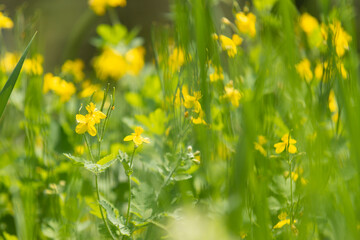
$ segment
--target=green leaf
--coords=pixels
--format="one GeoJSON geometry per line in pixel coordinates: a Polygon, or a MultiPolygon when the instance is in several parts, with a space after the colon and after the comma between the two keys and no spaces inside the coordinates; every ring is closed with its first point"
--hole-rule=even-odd
{"type": "Polygon", "coordinates": [[[74,162],[74,164],[82,166],[84,166],[85,163],[91,163],[85,159],[78,157],[73,156],[70,154],[64,153],[63,155],[74,162]]]}
{"type": "Polygon", "coordinates": [[[193,177],[192,176],[192,175],[184,173],[183,174],[179,174],[174,176],[173,179],[173,180],[178,181],[182,181],[187,180],[193,177]]]}
{"type": "Polygon", "coordinates": [[[97,33],[107,42],[115,45],[119,43],[127,34],[127,30],[126,27],[120,24],[116,24],[112,26],[106,25],[107,24],[102,24],[97,27],[97,33]]]}
{"type": "Polygon", "coordinates": [[[125,219],[121,216],[119,215],[119,211],[109,202],[103,198],[100,201],[100,205],[105,209],[107,218],[109,221],[119,229],[122,235],[130,236],[130,230],[129,228],[125,226],[125,219]]]}
{"type": "Polygon", "coordinates": [[[114,160],[117,160],[117,155],[115,154],[110,154],[104,157],[100,160],[97,163],[97,164],[102,165],[104,165],[114,160]]]}
{"type": "Polygon", "coordinates": [[[37,33],[34,34],[34,35],[27,46],[24,52],[7,81],[0,93],[0,118],[1,118],[9,98],[12,92],[17,80],[19,75],[25,59],[28,52],[31,44],[37,33]]]}
{"type": "Polygon", "coordinates": [[[123,166],[125,171],[128,176],[132,174],[133,173],[133,169],[130,167],[128,159],[128,155],[125,153],[119,150],[119,156],[118,154],[121,163],[122,163],[123,166]]]}

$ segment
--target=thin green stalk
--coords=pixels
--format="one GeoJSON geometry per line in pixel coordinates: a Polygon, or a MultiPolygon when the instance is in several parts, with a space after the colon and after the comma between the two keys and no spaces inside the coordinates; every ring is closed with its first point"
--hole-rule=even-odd
{"type": "MultiPolygon", "coordinates": [[[[127,213],[126,217],[126,221],[125,225],[127,226],[129,222],[130,218],[131,199],[131,174],[133,173],[127,173],[128,177],[128,187],[129,191],[128,202],[127,213]]],[[[135,152],[137,147],[135,146],[134,145],[134,149],[132,153],[129,167],[132,168],[132,165],[135,152]]],[[[121,239],[124,239],[124,235],[123,238],[121,239]]]]}
{"type": "Polygon", "coordinates": [[[291,227],[293,220],[293,198],[292,181],[292,166],[290,158],[290,154],[288,152],[288,159],[289,169],[290,179],[289,177],[290,181],[290,205],[291,203],[290,210],[290,227],[291,227]]]}
{"type": "Polygon", "coordinates": [[[91,150],[90,145],[87,138],[85,134],[83,136],[88,149],[90,156],[92,160],[93,162],[94,160],[94,158],[91,150]]]}
{"type": "Polygon", "coordinates": [[[98,202],[98,204],[102,218],[103,221],[108,231],[112,238],[113,239],[115,240],[116,238],[111,231],[109,226],[105,218],[104,219],[103,209],[102,211],[102,206],[100,204],[100,197],[98,183],[98,178],[97,174],[95,174],[95,178],[96,190],[98,202]]]}

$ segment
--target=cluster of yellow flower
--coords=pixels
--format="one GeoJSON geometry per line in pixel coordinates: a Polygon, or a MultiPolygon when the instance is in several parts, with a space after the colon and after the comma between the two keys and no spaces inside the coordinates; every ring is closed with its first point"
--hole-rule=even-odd
{"type": "Polygon", "coordinates": [[[43,69],[42,65],[44,60],[43,56],[39,54],[37,54],[32,58],[25,59],[23,66],[24,71],[29,74],[36,75],[42,75],[43,73],[43,69]]]}
{"type": "Polygon", "coordinates": [[[61,69],[62,73],[67,74],[68,74],[74,77],[75,82],[79,82],[83,80],[85,76],[84,71],[83,73],[84,66],[84,62],[80,59],[76,59],[74,60],[68,60],[63,64],[61,69]]]}
{"type": "MultiPolygon", "coordinates": [[[[336,54],[339,58],[336,63],[336,67],[340,73],[343,78],[346,79],[348,74],[340,58],[344,56],[345,52],[349,49],[349,43],[352,39],[350,35],[342,28],[341,24],[337,19],[333,20],[333,23],[327,26],[323,23],[320,25],[317,19],[307,13],[305,13],[300,16],[300,27],[305,33],[307,37],[308,41],[311,46],[318,47],[322,50],[326,49],[326,45],[329,33],[330,32],[332,37],[332,41],[335,48],[336,54]]],[[[296,70],[302,78],[309,82],[313,79],[313,74],[311,69],[311,65],[310,61],[306,58],[305,58],[295,65],[296,70]]],[[[326,61],[322,63],[318,62],[314,70],[316,79],[321,80],[323,76],[324,70],[327,70],[328,64],[326,61]]]]}
{"type": "Polygon", "coordinates": [[[93,65],[95,69],[97,77],[102,80],[106,80],[106,79],[110,78],[114,80],[118,80],[126,74],[134,75],[138,75],[140,71],[144,65],[144,61],[145,49],[142,47],[138,47],[128,50],[124,55],[115,50],[111,48],[107,47],[103,51],[99,56],[95,57],[93,61],[93,65]]]}
{"type": "Polygon", "coordinates": [[[196,118],[192,117],[191,116],[191,121],[195,124],[204,124],[206,125],[204,118],[205,113],[204,112],[199,101],[201,98],[201,93],[199,92],[194,92],[194,94],[193,96],[188,93],[187,88],[183,88],[182,95],[183,93],[184,100],[184,104],[185,108],[189,109],[193,109],[193,112],[198,115],[197,116],[196,118]]]}
{"type": "Polygon", "coordinates": [[[96,136],[97,132],[96,127],[95,129],[95,124],[99,124],[101,119],[105,119],[106,115],[100,111],[96,109],[96,105],[95,104],[91,102],[90,104],[86,106],[86,111],[87,109],[88,114],[85,115],[79,114],[76,115],[76,120],[78,123],[75,130],[77,134],[83,134],[87,132],[92,136],[96,136]]]}
{"type": "Polygon", "coordinates": [[[71,96],[75,94],[76,90],[76,89],[73,83],[65,81],[65,80],[57,76],[55,76],[51,73],[46,73],[44,77],[43,92],[46,93],[50,91],[51,90],[60,97],[60,102],[64,102],[68,101],[71,97],[71,96]]]}
{"type": "Polygon", "coordinates": [[[104,15],[107,7],[116,7],[120,6],[121,7],[125,7],[126,5],[126,0],[89,0],[88,2],[92,10],[98,15],[104,15]]]}
{"type": "Polygon", "coordinates": [[[328,101],[329,102],[328,104],[330,111],[332,115],[332,121],[335,123],[337,123],[339,115],[338,110],[338,105],[336,99],[335,94],[333,90],[331,90],[329,94],[328,101]]]}
{"type": "Polygon", "coordinates": [[[226,99],[231,102],[231,103],[234,107],[238,107],[239,106],[239,102],[241,98],[242,95],[241,94],[237,89],[234,89],[233,82],[234,81],[230,81],[225,87],[225,94],[221,97],[225,99],[226,99]]]}

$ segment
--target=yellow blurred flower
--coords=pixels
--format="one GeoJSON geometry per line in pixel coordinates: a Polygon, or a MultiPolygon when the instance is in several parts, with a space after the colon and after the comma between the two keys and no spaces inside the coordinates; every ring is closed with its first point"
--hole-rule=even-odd
{"type": "Polygon", "coordinates": [[[142,69],[144,65],[144,62],[145,48],[140,46],[141,47],[137,47],[130,50],[125,54],[125,59],[127,63],[128,67],[127,69],[127,73],[133,75],[138,75],[139,73],[142,69]]]}
{"type": "Polygon", "coordinates": [[[93,11],[98,15],[104,15],[106,10],[106,7],[116,7],[120,6],[121,7],[125,7],[126,5],[126,0],[89,0],[88,3],[93,11]]]}
{"type": "Polygon", "coordinates": [[[259,151],[262,155],[266,157],[267,155],[267,153],[263,146],[263,145],[267,143],[267,139],[264,136],[260,135],[258,137],[258,141],[256,142],[254,142],[254,146],[255,150],[259,151]]]}
{"type": "Polygon", "coordinates": [[[179,71],[181,66],[184,64],[185,60],[185,56],[184,51],[180,48],[174,48],[172,52],[169,57],[168,63],[170,70],[170,72],[174,73],[175,71],[179,71]]]}
{"type": "Polygon", "coordinates": [[[136,147],[140,146],[143,143],[150,143],[150,139],[149,138],[145,138],[141,136],[142,132],[144,131],[143,128],[138,126],[138,127],[135,128],[135,132],[130,135],[126,136],[124,139],[124,141],[133,141],[136,147]]]}
{"type": "Polygon", "coordinates": [[[224,87],[225,91],[225,94],[221,97],[230,101],[231,103],[234,107],[238,107],[239,106],[239,102],[241,98],[241,93],[236,89],[234,89],[233,85],[233,81],[231,81],[224,87]]]}
{"type": "Polygon", "coordinates": [[[310,34],[314,31],[319,29],[319,23],[316,18],[307,13],[303,13],[300,17],[300,26],[306,34],[310,34]]]}
{"type": "Polygon", "coordinates": [[[221,66],[215,66],[214,68],[214,72],[209,75],[210,81],[210,82],[214,82],[219,80],[223,80],[224,79],[223,70],[221,66]]]}
{"type": "Polygon", "coordinates": [[[256,26],[255,28],[256,20],[256,16],[252,13],[249,12],[249,13],[240,12],[235,15],[235,23],[239,31],[242,33],[248,34],[249,36],[254,37],[256,34],[256,26]]]}
{"type": "Polygon", "coordinates": [[[241,45],[243,41],[243,40],[239,35],[235,34],[232,35],[232,40],[235,44],[237,46],[241,45]]]}
{"type": "Polygon", "coordinates": [[[75,86],[73,83],[69,82],[66,81],[57,76],[52,76],[54,75],[50,73],[46,73],[44,77],[43,92],[46,93],[51,90],[57,95],[60,96],[60,101],[63,102],[70,100],[71,96],[75,94],[76,90],[75,86]]]}
{"type": "Polygon", "coordinates": [[[289,137],[289,134],[284,134],[281,139],[283,141],[275,144],[274,145],[275,149],[276,148],[275,152],[278,154],[282,153],[285,149],[290,153],[293,154],[297,152],[297,149],[295,145],[296,144],[296,140],[289,137]]]}
{"type": "Polygon", "coordinates": [[[318,63],[317,64],[314,71],[315,75],[315,78],[319,80],[321,80],[323,75],[323,71],[325,70],[326,72],[328,65],[328,63],[327,62],[321,63],[320,62],[318,63]]]}
{"type": "Polygon", "coordinates": [[[295,65],[295,67],[299,75],[308,82],[310,82],[312,79],[313,78],[313,74],[311,70],[311,65],[310,61],[306,58],[304,58],[301,62],[295,65]]]}
{"type": "Polygon", "coordinates": [[[237,46],[232,39],[229,38],[223,35],[220,35],[219,37],[222,49],[227,51],[228,56],[230,57],[234,57],[237,53],[237,46]]]}
{"type": "Polygon", "coordinates": [[[14,25],[12,20],[8,17],[4,16],[2,12],[0,10],[0,31],[3,27],[5,29],[9,29],[13,28],[13,24],[14,25]]]}
{"type": "Polygon", "coordinates": [[[77,59],[73,60],[67,60],[62,66],[61,71],[66,74],[70,74],[73,75],[76,82],[79,82],[84,78],[85,74],[83,73],[84,63],[81,59],[77,59]]]}
{"type": "Polygon", "coordinates": [[[348,50],[349,48],[349,43],[351,40],[352,39],[350,35],[341,27],[341,23],[339,21],[335,20],[334,20],[333,24],[330,24],[330,28],[332,31],[334,38],[334,43],[336,50],[337,55],[340,57],[341,57],[345,54],[345,50],[348,50]]]}
{"type": "Polygon", "coordinates": [[[189,109],[191,108],[195,108],[192,110],[196,113],[199,113],[201,109],[201,106],[199,100],[201,97],[201,93],[199,92],[194,92],[194,97],[186,93],[188,92],[183,91],[184,101],[184,106],[189,109]]]}
{"type": "Polygon", "coordinates": [[[101,85],[97,84],[93,84],[89,81],[91,80],[87,80],[83,82],[82,87],[83,90],[79,93],[79,97],[82,98],[84,98],[89,97],[93,95],[94,102],[95,101],[100,101],[104,94],[104,92],[101,88],[101,85]]]}
{"type": "Polygon", "coordinates": [[[95,104],[91,102],[90,104],[85,107],[88,112],[89,113],[85,115],[79,114],[76,115],[76,119],[78,123],[75,130],[77,134],[83,134],[87,131],[91,136],[95,136],[97,133],[97,131],[94,125],[100,123],[100,120],[106,118],[106,115],[100,111],[96,109],[96,105],[95,104]]]}
{"type": "Polygon", "coordinates": [[[338,107],[334,91],[332,89],[329,94],[328,100],[329,104],[329,106],[328,104],[331,113],[335,113],[338,112],[338,107]]]}
{"type": "Polygon", "coordinates": [[[5,56],[0,59],[0,70],[7,73],[12,72],[16,65],[19,59],[19,55],[17,53],[5,52],[5,56]]]}
{"type": "Polygon", "coordinates": [[[119,79],[126,74],[127,70],[127,64],[125,58],[114,50],[110,48],[105,48],[102,53],[98,56],[94,58],[93,63],[94,69],[95,67],[96,76],[101,80],[105,80],[108,78],[112,78],[113,80],[117,80],[119,79]]]}
{"type": "Polygon", "coordinates": [[[25,59],[23,66],[24,71],[28,74],[38,75],[42,75],[43,73],[43,69],[42,64],[44,60],[42,55],[38,54],[36,54],[33,58],[25,59]]]}
{"type": "Polygon", "coordinates": [[[205,114],[204,111],[200,108],[199,112],[198,113],[198,117],[196,118],[192,117],[191,120],[193,124],[202,124],[206,125],[206,121],[204,119],[205,114]]]}
{"type": "MultiPolygon", "coordinates": [[[[290,219],[287,219],[287,213],[283,212],[278,216],[278,217],[280,221],[272,228],[275,229],[279,229],[283,227],[283,226],[287,224],[290,225],[290,219]]],[[[297,221],[295,220],[292,222],[296,223],[297,221]]]]}

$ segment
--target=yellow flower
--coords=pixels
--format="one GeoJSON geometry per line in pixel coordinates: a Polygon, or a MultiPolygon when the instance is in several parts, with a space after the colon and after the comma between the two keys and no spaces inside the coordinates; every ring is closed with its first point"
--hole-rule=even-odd
{"type": "Polygon", "coordinates": [[[185,56],[184,51],[180,48],[174,48],[172,52],[169,57],[168,64],[171,72],[174,73],[175,71],[179,71],[181,66],[184,64],[185,60],[185,56]]]}
{"type": "Polygon", "coordinates": [[[202,124],[206,125],[206,121],[203,119],[205,114],[201,108],[200,109],[200,110],[197,118],[193,118],[192,116],[191,120],[193,124],[202,124]]]}
{"type": "Polygon", "coordinates": [[[95,136],[97,133],[97,131],[94,125],[100,123],[100,120],[106,118],[106,115],[100,111],[96,109],[96,105],[91,102],[90,104],[86,106],[86,110],[89,112],[85,116],[81,114],[77,114],[76,117],[78,124],[75,129],[76,133],[81,134],[85,134],[83,133],[88,132],[91,136],[95,136]]]}
{"type": "Polygon", "coordinates": [[[238,30],[242,33],[248,34],[249,36],[254,37],[256,34],[256,26],[255,28],[256,21],[256,17],[254,14],[250,13],[245,14],[244,12],[240,12],[235,15],[235,23],[237,26],[238,30]]]}
{"type": "Polygon", "coordinates": [[[53,75],[54,74],[48,73],[44,75],[43,93],[46,93],[51,90],[57,95],[60,96],[60,101],[65,102],[69,100],[74,93],[75,95],[76,90],[75,86],[73,83],[69,82],[66,81],[57,76],[53,76],[53,75]]]}
{"type": "Polygon", "coordinates": [[[349,43],[351,40],[352,39],[350,35],[341,27],[341,23],[339,21],[335,20],[332,25],[331,23],[330,25],[330,29],[332,30],[334,38],[334,43],[336,50],[337,55],[340,57],[341,57],[345,54],[345,50],[348,50],[349,48],[349,43]]]}
{"type": "Polygon", "coordinates": [[[23,68],[26,73],[36,75],[42,75],[43,73],[43,69],[42,65],[43,61],[43,56],[39,54],[38,54],[33,57],[34,58],[27,59],[24,61],[23,68]]]}
{"type": "Polygon", "coordinates": [[[134,48],[128,51],[125,55],[125,59],[128,65],[128,67],[127,72],[132,75],[138,75],[140,71],[143,67],[144,66],[144,62],[145,48],[140,46],[141,47],[134,48]]]}
{"type": "Polygon", "coordinates": [[[264,143],[265,145],[267,141],[265,137],[261,135],[259,135],[258,138],[258,142],[254,142],[254,146],[255,150],[258,150],[262,155],[266,157],[267,156],[267,152],[266,151],[263,147],[264,143]]]}
{"type": "Polygon", "coordinates": [[[82,98],[84,98],[89,97],[93,95],[94,102],[95,101],[100,101],[104,94],[104,92],[105,91],[101,90],[101,86],[98,84],[91,84],[90,80],[87,80],[83,82],[82,86],[83,90],[79,93],[79,97],[82,98]]]}
{"type": "Polygon", "coordinates": [[[319,28],[319,24],[316,18],[307,13],[305,13],[301,15],[300,20],[300,26],[306,34],[311,34],[311,33],[319,28]]]}
{"type": "Polygon", "coordinates": [[[243,40],[239,35],[235,34],[232,35],[232,40],[235,44],[237,46],[241,45],[243,40]]]}
{"type": "Polygon", "coordinates": [[[347,79],[347,76],[348,74],[345,68],[343,63],[338,63],[337,66],[338,70],[340,73],[342,77],[342,78],[347,79]]]}
{"type": "Polygon", "coordinates": [[[333,90],[331,90],[329,94],[329,98],[328,99],[329,103],[329,107],[330,111],[331,112],[333,113],[338,112],[338,107],[337,102],[335,96],[335,94],[333,90]]]}
{"type": "Polygon", "coordinates": [[[214,82],[219,80],[223,80],[224,79],[223,70],[220,66],[215,66],[214,68],[214,72],[209,75],[210,81],[210,82],[214,82]]]}
{"type": "Polygon", "coordinates": [[[321,80],[323,75],[323,71],[324,67],[326,70],[327,66],[327,63],[317,63],[317,64],[314,71],[315,75],[315,78],[319,80],[321,80]]]}
{"type": "Polygon", "coordinates": [[[9,17],[4,16],[2,12],[0,10],[0,31],[3,27],[5,29],[9,29],[13,28],[13,24],[14,25],[12,21],[9,17]]]}
{"type": "Polygon", "coordinates": [[[84,64],[82,60],[80,59],[76,59],[74,60],[67,60],[62,66],[61,70],[63,73],[70,74],[74,76],[76,82],[80,82],[84,77],[83,68],[84,68],[84,64]]]}
{"type": "Polygon", "coordinates": [[[141,133],[144,131],[143,128],[138,126],[138,127],[135,128],[135,133],[132,133],[132,134],[125,137],[124,140],[125,141],[133,141],[136,147],[140,146],[143,143],[150,143],[150,142],[149,138],[145,138],[141,136],[141,133]]]}
{"type": "Polygon", "coordinates": [[[290,153],[293,154],[297,152],[297,149],[295,145],[293,144],[296,144],[296,140],[289,137],[289,134],[285,134],[281,139],[283,141],[275,144],[274,145],[275,149],[276,148],[275,152],[278,154],[282,153],[285,149],[290,153]]]}
{"type": "Polygon", "coordinates": [[[104,80],[108,78],[112,78],[112,79],[116,80],[120,79],[123,75],[125,75],[127,71],[127,64],[125,58],[120,54],[110,48],[105,48],[101,54],[100,56],[95,57],[93,61],[93,65],[95,69],[96,75],[99,79],[104,80]]]}
{"type": "Polygon", "coordinates": [[[311,70],[311,65],[310,61],[306,58],[299,63],[295,65],[295,67],[299,75],[308,82],[313,78],[313,74],[311,70]]]}
{"type": "Polygon", "coordinates": [[[279,216],[278,214],[279,221],[280,220],[273,228],[274,229],[278,229],[283,227],[284,225],[289,224],[290,224],[290,219],[287,219],[287,214],[286,212],[282,212],[279,216]]]}
{"type": "Polygon", "coordinates": [[[4,56],[0,60],[0,70],[7,73],[12,72],[16,65],[19,59],[19,58],[18,54],[9,52],[6,52],[4,56]]]}
{"type": "Polygon", "coordinates": [[[104,15],[105,11],[106,11],[106,7],[116,7],[120,6],[121,7],[125,7],[126,5],[126,0],[89,0],[88,2],[92,10],[98,15],[104,15]]]}
{"type": "Polygon", "coordinates": [[[222,49],[227,51],[228,56],[230,57],[234,57],[237,53],[237,47],[233,40],[223,35],[220,35],[219,37],[221,44],[222,49]]]}
{"type": "Polygon", "coordinates": [[[238,107],[239,106],[239,102],[241,98],[241,95],[239,91],[233,87],[233,83],[231,80],[225,87],[225,94],[221,97],[228,99],[234,107],[238,107]]]}
{"type": "Polygon", "coordinates": [[[187,94],[185,95],[183,91],[184,101],[184,106],[189,109],[192,108],[194,108],[193,112],[194,111],[195,113],[199,113],[201,109],[201,105],[199,101],[199,100],[201,97],[201,93],[199,92],[195,92],[193,96],[187,94]]]}

